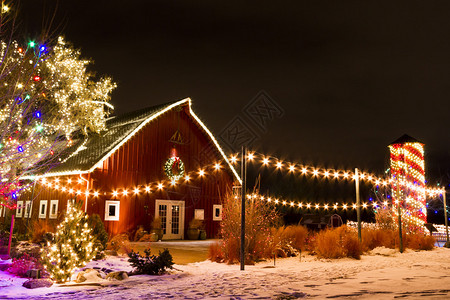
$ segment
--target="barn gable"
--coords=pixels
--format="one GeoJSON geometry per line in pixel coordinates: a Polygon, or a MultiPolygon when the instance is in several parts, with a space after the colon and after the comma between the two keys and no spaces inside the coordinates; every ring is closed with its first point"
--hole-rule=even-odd
{"type": "MultiPolygon", "coordinates": [[[[61,156],[62,163],[43,175],[38,175],[35,177],[49,177],[62,176],[91,173],[98,167],[102,167],[102,163],[130,139],[136,135],[142,128],[165,113],[176,108],[184,105],[188,106],[190,114],[198,125],[213,143],[215,149],[227,164],[230,170],[237,181],[242,182],[239,176],[231,164],[218,142],[210,131],[193,111],[191,105],[191,98],[186,98],[181,100],[151,107],[132,112],[116,117],[109,118],[106,122],[107,131],[97,134],[92,134],[86,137],[82,136],[78,138],[74,138],[74,142],[61,156]]],[[[31,179],[30,175],[22,179],[31,179]]]]}

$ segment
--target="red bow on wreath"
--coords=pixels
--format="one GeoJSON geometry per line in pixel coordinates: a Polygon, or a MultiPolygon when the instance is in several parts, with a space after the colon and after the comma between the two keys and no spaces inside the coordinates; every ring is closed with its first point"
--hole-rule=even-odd
{"type": "Polygon", "coordinates": [[[171,170],[177,170],[178,172],[176,173],[179,173],[180,165],[180,158],[176,157],[176,159],[175,157],[171,167],[173,169],[171,170]],[[175,168],[176,166],[176,169],[175,168]]]}

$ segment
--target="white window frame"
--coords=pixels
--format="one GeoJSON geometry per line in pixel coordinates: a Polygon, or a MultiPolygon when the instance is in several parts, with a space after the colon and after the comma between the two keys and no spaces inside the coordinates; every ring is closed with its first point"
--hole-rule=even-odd
{"type": "Polygon", "coordinates": [[[26,218],[31,218],[32,214],[32,201],[30,200],[26,200],[25,203],[23,213],[23,217],[26,218]]]}
{"type": "Polygon", "coordinates": [[[17,201],[16,216],[16,218],[21,218],[23,214],[23,201],[21,200],[19,201],[17,201]]]}
{"type": "Polygon", "coordinates": [[[222,216],[223,206],[220,204],[214,204],[213,207],[213,220],[216,221],[220,221],[222,220],[222,216]],[[216,211],[218,208],[220,212],[218,217],[217,215],[216,217],[216,211]]]}
{"type": "Polygon", "coordinates": [[[56,219],[58,214],[58,206],[59,200],[50,200],[49,215],[49,219],[56,219]],[[54,205],[56,205],[55,213],[53,215],[52,210],[54,205]]]}
{"type": "Polygon", "coordinates": [[[40,200],[39,207],[38,218],[45,219],[47,216],[47,208],[48,200],[40,200]],[[44,205],[45,209],[43,210],[45,210],[44,214],[40,213],[42,212],[42,208],[44,205]]]}
{"type": "Polygon", "coordinates": [[[120,201],[116,200],[106,200],[105,203],[105,221],[119,221],[120,213],[120,201]],[[110,206],[114,206],[116,207],[114,216],[110,216],[109,213],[109,208],[110,206]]]}

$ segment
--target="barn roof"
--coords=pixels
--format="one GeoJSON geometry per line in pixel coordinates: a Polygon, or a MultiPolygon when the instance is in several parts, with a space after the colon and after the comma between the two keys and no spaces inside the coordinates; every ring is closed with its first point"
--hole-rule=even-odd
{"type": "Polygon", "coordinates": [[[392,142],[390,145],[398,144],[411,143],[418,143],[423,144],[422,142],[406,134],[404,134],[399,138],[392,142]]]}
{"type": "MultiPolygon", "coordinates": [[[[60,155],[61,163],[50,171],[42,175],[37,175],[37,177],[47,177],[89,173],[93,171],[100,165],[121,146],[152,120],[175,107],[188,104],[191,115],[198,124],[211,139],[224,160],[229,166],[236,179],[240,182],[240,178],[236,171],[230,163],[218,142],[209,130],[192,110],[190,97],[182,100],[146,108],[115,117],[107,119],[106,124],[107,131],[97,134],[92,134],[85,136],[74,137],[74,143],[60,155]]],[[[28,176],[23,179],[29,179],[32,177],[28,176]]]]}

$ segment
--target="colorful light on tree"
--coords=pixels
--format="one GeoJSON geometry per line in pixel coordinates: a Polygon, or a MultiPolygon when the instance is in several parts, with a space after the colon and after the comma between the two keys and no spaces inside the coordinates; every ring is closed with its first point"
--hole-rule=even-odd
{"type": "Polygon", "coordinates": [[[1,58],[0,87],[0,188],[1,204],[14,209],[15,203],[11,196],[15,193],[20,193],[31,184],[21,182],[20,177],[33,175],[37,169],[47,171],[60,162],[59,154],[70,144],[76,132],[79,139],[91,132],[98,133],[105,129],[105,119],[112,107],[108,102],[112,91],[116,86],[108,76],[97,80],[86,69],[91,62],[80,58],[80,51],[75,49],[60,37],[55,44],[47,44],[30,41],[27,47],[20,47],[20,42],[4,40],[0,35],[0,54],[1,58]]]}

